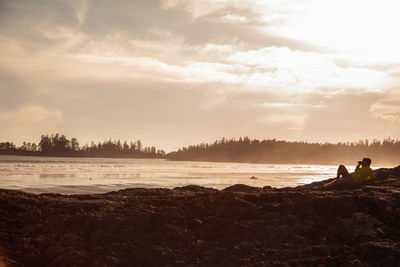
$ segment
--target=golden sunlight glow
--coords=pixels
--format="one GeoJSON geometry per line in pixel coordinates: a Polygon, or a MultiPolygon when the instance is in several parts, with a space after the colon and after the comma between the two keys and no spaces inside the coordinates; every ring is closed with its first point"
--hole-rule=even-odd
{"type": "Polygon", "coordinates": [[[400,37],[398,33],[400,1],[390,0],[170,0],[144,1],[59,1],[43,0],[43,5],[24,0],[0,6],[0,139],[20,143],[37,138],[40,134],[59,132],[75,136],[84,142],[99,141],[107,137],[131,140],[133,134],[147,142],[171,151],[186,145],[228,137],[250,136],[258,139],[271,138],[333,142],[392,137],[398,138],[400,131],[400,52],[400,37]],[[347,130],[339,131],[336,125],[347,130]]]}
{"type": "Polygon", "coordinates": [[[299,40],[310,41],[324,48],[332,49],[336,52],[347,54],[352,54],[352,59],[359,60],[363,63],[375,63],[391,61],[398,61],[400,57],[398,50],[400,43],[400,35],[397,34],[397,28],[400,23],[400,16],[397,15],[400,8],[400,2],[393,0],[384,0],[380,1],[370,0],[356,0],[348,1],[344,0],[332,1],[322,1],[312,0],[297,8],[290,19],[285,24],[274,26],[271,30],[279,35],[291,36],[299,40]]]}

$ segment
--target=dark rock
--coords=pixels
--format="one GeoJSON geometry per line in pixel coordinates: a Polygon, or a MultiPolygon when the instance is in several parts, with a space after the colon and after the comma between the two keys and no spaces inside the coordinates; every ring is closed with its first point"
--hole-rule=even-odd
{"type": "Polygon", "coordinates": [[[176,187],[172,190],[183,191],[200,192],[209,193],[214,192],[214,193],[218,191],[217,189],[212,188],[208,188],[195,185],[189,185],[181,187],[176,187]]]}
{"type": "Polygon", "coordinates": [[[346,264],[346,265],[350,267],[362,267],[366,266],[358,259],[355,259],[350,261],[346,264]]]}
{"type": "Polygon", "coordinates": [[[237,185],[230,186],[222,190],[222,191],[229,192],[242,192],[249,193],[260,192],[261,190],[261,189],[257,187],[253,187],[241,184],[235,184],[237,185]]]}
{"type": "Polygon", "coordinates": [[[379,180],[385,180],[389,178],[389,174],[384,170],[380,170],[375,172],[376,176],[376,179],[379,180]]]}
{"type": "Polygon", "coordinates": [[[219,191],[215,189],[196,186],[179,187],[172,189],[150,189],[136,188],[96,195],[29,194],[17,191],[0,189],[0,265],[21,266],[173,266],[400,266],[400,167],[376,170],[377,180],[326,190],[322,186],[328,181],[323,181],[293,188],[259,188],[242,185],[234,185],[219,191]]]}

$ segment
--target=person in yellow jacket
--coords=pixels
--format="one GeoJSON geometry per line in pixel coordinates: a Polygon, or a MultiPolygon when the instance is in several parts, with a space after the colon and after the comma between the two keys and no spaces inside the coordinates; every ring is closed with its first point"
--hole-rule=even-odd
{"type": "Polygon", "coordinates": [[[324,187],[330,187],[338,183],[345,184],[353,183],[357,183],[361,181],[366,181],[375,179],[375,175],[374,171],[370,168],[371,163],[371,159],[366,157],[361,161],[359,161],[356,167],[354,172],[350,173],[348,171],[344,165],[339,166],[337,171],[337,175],[336,179],[329,183],[324,185],[324,187]]]}

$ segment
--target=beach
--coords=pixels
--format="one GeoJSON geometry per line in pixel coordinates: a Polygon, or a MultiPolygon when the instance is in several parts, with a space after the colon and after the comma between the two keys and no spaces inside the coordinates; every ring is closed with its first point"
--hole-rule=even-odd
{"type": "Polygon", "coordinates": [[[395,266],[400,264],[400,166],[392,169],[380,169],[376,171],[377,179],[371,182],[326,190],[322,186],[326,181],[295,187],[278,188],[266,187],[253,187],[237,184],[221,190],[197,186],[187,186],[170,189],[157,188],[153,189],[134,188],[101,194],[80,195],[36,194],[0,189],[0,242],[3,253],[3,261],[9,265],[44,266],[88,266],[257,266],[270,265],[279,266],[296,265],[309,266],[320,265],[335,266],[339,265],[356,266],[395,266]]]}
{"type": "Polygon", "coordinates": [[[333,177],[336,173],[337,166],[327,165],[295,164],[265,164],[221,162],[174,161],[162,159],[97,158],[57,157],[19,156],[0,155],[0,188],[18,190],[31,193],[90,194],[96,194],[130,188],[167,188],[171,189],[188,185],[196,185],[218,189],[222,189],[235,184],[245,184],[250,186],[261,187],[268,185],[276,188],[300,185],[333,177]]]}

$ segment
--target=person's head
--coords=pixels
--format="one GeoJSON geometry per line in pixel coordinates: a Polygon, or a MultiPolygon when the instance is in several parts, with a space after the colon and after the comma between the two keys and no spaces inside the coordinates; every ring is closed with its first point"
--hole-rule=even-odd
{"type": "Polygon", "coordinates": [[[362,161],[362,166],[370,166],[371,164],[371,159],[366,157],[364,157],[362,161]]]}

